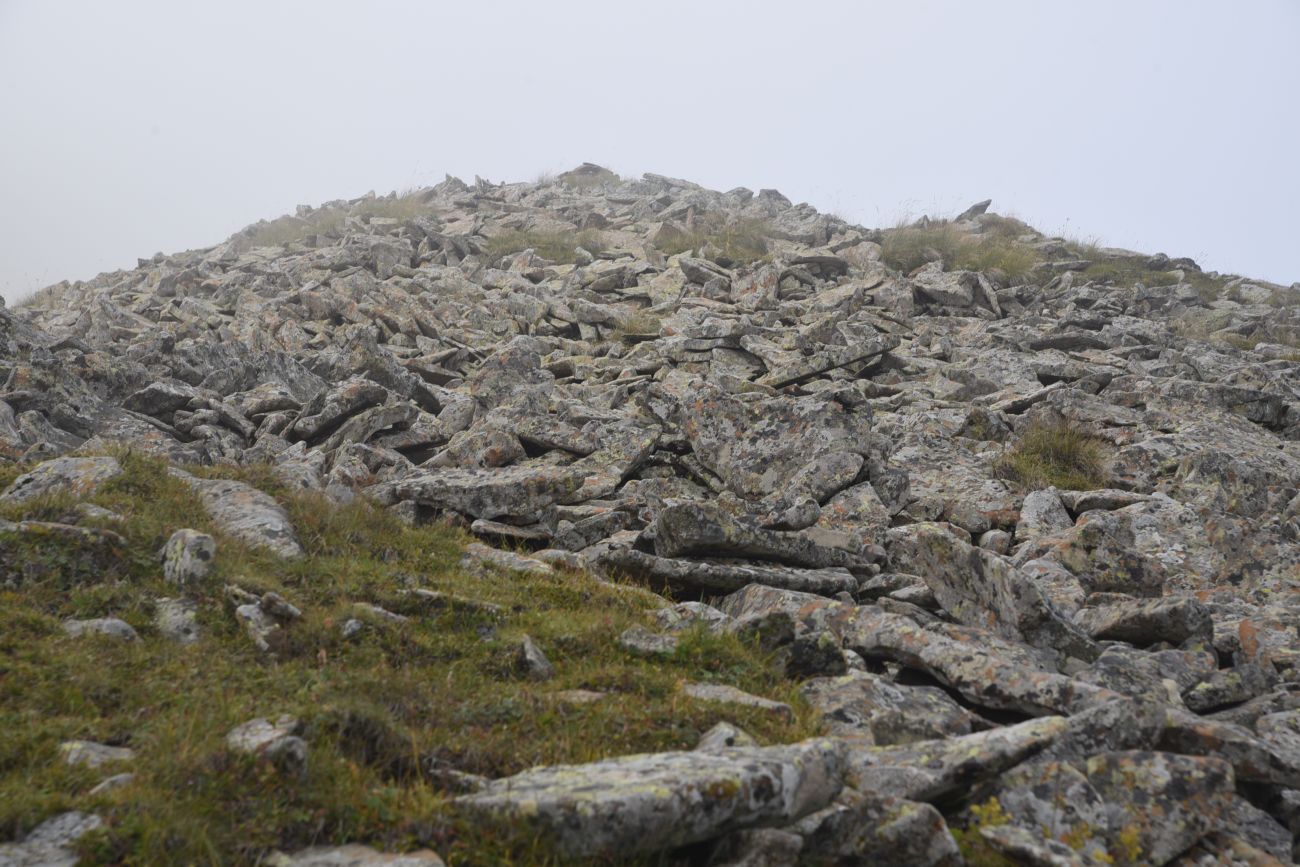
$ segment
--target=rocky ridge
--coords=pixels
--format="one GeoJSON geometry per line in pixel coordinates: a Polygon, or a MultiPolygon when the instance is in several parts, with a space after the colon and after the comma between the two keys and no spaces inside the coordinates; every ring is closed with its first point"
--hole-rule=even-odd
{"type": "MultiPolygon", "coordinates": [[[[21,310],[0,311],[7,377],[0,398],[0,451],[35,467],[4,494],[6,501],[93,489],[115,473],[113,458],[67,458],[124,445],[178,464],[265,463],[283,483],[344,501],[364,496],[413,523],[453,520],[493,547],[466,556],[505,569],[575,569],[643,584],[666,596],[665,608],[620,642],[633,654],[669,654],[681,629],[743,631],[779,654],[825,720],[826,738],[765,748],[739,741],[478,781],[458,804],[484,821],[528,817],[575,857],[710,844],[714,864],[871,863],[1164,864],[1290,863],[1300,827],[1300,310],[1286,287],[1202,273],[1193,261],[1072,245],[974,207],[953,221],[912,226],[916,238],[934,227],[972,244],[993,239],[1032,255],[1032,267],[957,270],[941,249],[922,249],[918,267],[891,268],[890,234],[850,225],[771,190],[717,192],[656,174],[628,181],[589,165],[539,184],[445,183],[407,196],[338,202],[247,229],[214,248],[142,260],[137,269],[49,288],[21,310]],[[1081,437],[1097,455],[1088,477],[1028,476],[1011,460],[1034,437],[1081,437]]],[[[302,555],[290,521],[272,498],[237,482],[201,479],[177,469],[225,532],[289,559],[302,555]]],[[[301,614],[272,594],[238,600],[237,613],[260,646],[301,614]]],[[[166,553],[168,579],[182,586],[204,572],[212,539],[184,530],[166,553]]],[[[115,544],[110,531],[24,520],[0,528],[5,535],[53,534],[94,551],[115,544]]],[[[524,663],[546,676],[546,656],[534,645],[524,663]]],[[[69,629],[133,634],[90,620],[69,629]]],[[[722,692],[721,702],[768,700],[722,692]]]]}

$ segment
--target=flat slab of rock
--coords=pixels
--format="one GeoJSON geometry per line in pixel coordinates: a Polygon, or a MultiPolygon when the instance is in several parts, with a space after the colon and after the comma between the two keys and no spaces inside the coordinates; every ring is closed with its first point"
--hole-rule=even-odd
{"type": "Polygon", "coordinates": [[[702,503],[683,503],[666,507],[659,512],[656,525],[655,550],[660,557],[707,556],[770,560],[797,567],[814,568],[845,567],[858,562],[858,558],[845,550],[823,546],[800,533],[768,530],[739,520],[714,504],[702,503]]]}
{"type": "Polygon", "coordinates": [[[94,742],[81,740],[74,740],[60,743],[60,751],[66,763],[94,768],[112,763],[133,761],[135,753],[131,748],[110,746],[94,742]]]}
{"type": "Polygon", "coordinates": [[[138,633],[126,622],[117,618],[95,618],[93,619],[79,620],[71,619],[63,622],[63,628],[70,636],[77,637],[92,634],[102,635],[126,641],[134,641],[139,639],[138,633]]]}
{"type": "Polygon", "coordinates": [[[1139,647],[1162,642],[1179,644],[1191,638],[1212,639],[1214,628],[1211,612],[1204,605],[1192,597],[1182,596],[1169,596],[1156,599],[1127,599],[1107,604],[1086,607],[1075,614],[1074,621],[1095,639],[1123,641],[1139,647]]]}
{"type": "Polygon", "coordinates": [[[198,494],[210,516],[221,530],[253,547],[265,549],[285,558],[297,558],[303,556],[304,552],[287,513],[271,496],[243,482],[221,479],[200,479],[180,470],[172,469],[171,474],[183,480],[198,494]]]}
{"type": "Polygon", "coordinates": [[[937,525],[918,524],[891,532],[891,560],[899,571],[919,575],[926,581],[941,606],[961,623],[987,629],[1005,638],[1056,651],[1087,661],[1094,660],[1101,651],[1082,629],[1066,619],[1045,597],[1037,584],[1018,571],[1009,561],[986,550],[969,545],[937,525]]]}
{"type": "Polygon", "coordinates": [[[96,815],[79,812],[67,812],[47,820],[33,829],[21,843],[10,843],[0,844],[0,865],[7,867],[75,867],[81,860],[80,854],[74,849],[75,842],[86,834],[103,826],[102,820],[96,815]]]}
{"type": "Polygon", "coordinates": [[[751,694],[732,686],[719,684],[685,683],[682,687],[682,693],[696,700],[715,703],[739,705],[764,711],[786,719],[793,719],[793,709],[787,704],[751,694]]]}
{"type": "Polygon", "coordinates": [[[847,754],[848,769],[846,782],[858,790],[919,800],[929,800],[991,778],[1046,748],[1069,730],[1069,720],[1063,717],[1047,717],[984,732],[958,737],[898,746],[851,748],[847,754]]]}
{"type": "Polygon", "coordinates": [[[489,783],[483,791],[456,799],[455,804],[470,815],[515,823],[532,822],[553,837],[561,853],[571,856],[612,856],[677,847],[745,828],[786,825],[831,803],[840,790],[843,767],[840,744],[822,738],[787,746],[731,749],[721,752],[672,752],[620,757],[590,764],[543,767],[489,783]]]}
{"type": "Polygon", "coordinates": [[[404,478],[396,487],[397,496],[439,509],[450,510],[477,518],[492,519],[505,516],[531,518],[547,507],[575,492],[581,487],[582,479],[566,468],[547,467],[511,466],[489,469],[439,468],[424,470],[404,478]]]}
{"type": "Polygon", "coordinates": [[[855,671],[838,677],[814,678],[803,685],[803,695],[813,707],[820,711],[830,734],[868,735],[876,745],[904,744],[938,738],[968,735],[978,718],[937,687],[905,686],[866,672],[855,671]]]}
{"type": "Polygon", "coordinates": [[[121,475],[123,470],[115,457],[62,457],[43,462],[30,472],[18,477],[0,496],[0,501],[13,502],[23,502],[40,497],[57,494],[68,494],[78,497],[86,497],[92,494],[106,482],[121,475]]]}
{"type": "Polygon", "coordinates": [[[383,853],[358,843],[334,847],[314,847],[287,855],[278,853],[267,858],[263,863],[268,867],[444,867],[445,862],[431,850],[424,850],[401,854],[383,853]]]}
{"type": "Polygon", "coordinates": [[[677,590],[718,594],[732,593],[752,583],[830,596],[841,591],[851,592],[857,588],[858,580],[847,570],[837,568],[825,569],[806,569],[731,562],[720,562],[660,557],[632,549],[615,548],[601,554],[597,563],[606,569],[640,579],[653,587],[665,587],[677,590]]]}
{"type": "Polygon", "coordinates": [[[542,561],[478,543],[470,543],[465,549],[461,564],[471,571],[481,573],[485,568],[503,571],[539,575],[553,574],[554,570],[550,565],[542,561]]]}

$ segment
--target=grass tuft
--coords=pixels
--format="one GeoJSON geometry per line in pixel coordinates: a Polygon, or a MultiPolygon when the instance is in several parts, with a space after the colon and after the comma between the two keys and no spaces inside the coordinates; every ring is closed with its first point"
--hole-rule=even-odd
{"type": "Polygon", "coordinates": [[[766,256],[768,251],[767,236],[772,232],[766,221],[754,218],[745,218],[725,223],[701,219],[703,226],[661,241],[659,245],[661,252],[671,256],[691,251],[699,254],[703,251],[709,251],[709,255],[725,267],[753,264],[766,256]]]}
{"type": "Polygon", "coordinates": [[[527,230],[511,230],[491,237],[488,241],[484,251],[492,261],[530,249],[543,259],[560,264],[573,264],[576,260],[576,248],[580,246],[594,255],[606,249],[599,231],[593,230],[578,232],[527,230]]]}
{"type": "Polygon", "coordinates": [[[1033,249],[1017,242],[1009,230],[976,235],[966,235],[947,223],[937,223],[925,227],[909,226],[886,230],[882,242],[882,259],[892,268],[908,273],[932,261],[940,261],[946,270],[1001,271],[1012,282],[1022,281],[1029,277],[1040,258],[1033,249]]]}
{"type": "Polygon", "coordinates": [[[1068,490],[1089,490],[1105,487],[1109,447],[1105,440],[1081,431],[1067,423],[1033,423],[1012,447],[1006,450],[995,462],[994,471],[997,476],[1015,483],[1026,490],[1036,490],[1052,486],[1068,490]]]}

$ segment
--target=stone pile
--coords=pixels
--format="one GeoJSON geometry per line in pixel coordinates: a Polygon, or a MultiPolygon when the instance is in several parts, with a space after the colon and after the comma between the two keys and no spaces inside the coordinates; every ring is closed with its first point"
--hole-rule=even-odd
{"type": "MultiPolygon", "coordinates": [[[[534,770],[461,797],[461,807],[488,817],[541,820],[572,855],[599,855],[712,841],[731,863],[962,863],[946,821],[976,809],[981,844],[1021,864],[1287,864],[1300,828],[1300,355],[1300,314],[1283,287],[1225,277],[1213,298],[1198,288],[1195,262],[1157,257],[1144,263],[1161,285],[1103,283],[1062,242],[1029,231],[1017,240],[1041,260],[1031,277],[946,269],[940,259],[904,274],[882,261],[881,236],[768,190],[716,192],[657,174],[628,182],[591,166],[532,185],[446,182],[399,200],[370,198],[300,209],[298,237],[267,246],[265,224],[209,249],[141,260],[137,269],[46,289],[25,309],[0,312],[0,453],[30,462],[122,443],[179,463],[267,462],[284,482],[338,499],[367,496],[410,521],[456,520],[487,543],[533,550],[533,558],[496,558],[631,578],[686,602],[624,643],[653,656],[684,622],[771,635],[827,723],[827,739],[780,747],[734,746],[534,770]],[[1090,490],[1026,489],[996,467],[1031,430],[1073,430],[1105,446],[1104,476],[1090,490]],[[763,253],[737,254],[736,237],[761,245],[763,253]]],[[[226,530],[289,558],[301,553],[282,509],[248,486],[187,477],[226,530]]],[[[6,498],[36,496],[56,480],[84,493],[115,473],[111,459],[89,459],[76,473],[54,460],[16,484],[6,498]]],[[[202,577],[203,539],[174,539],[177,584],[202,577]]],[[[1004,224],[981,203],[950,225],[974,239],[1004,224]]],[[[1100,249],[1098,263],[1137,255],[1100,249]]]]}

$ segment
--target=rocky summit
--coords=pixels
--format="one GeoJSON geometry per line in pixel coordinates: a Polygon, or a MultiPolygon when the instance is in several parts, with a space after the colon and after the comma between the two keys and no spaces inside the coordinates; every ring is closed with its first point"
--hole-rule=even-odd
{"type": "Polygon", "coordinates": [[[957,216],[871,231],[767,189],[720,192],[653,173],[632,181],[590,164],[533,183],[445,182],[412,193],[332,202],[249,227],[213,248],[141,259],[136,269],[53,286],[0,315],[0,453],[6,461],[0,530],[4,730],[0,766],[0,864],[225,863],[312,865],[539,863],[1007,865],[1265,865],[1294,863],[1300,831],[1300,288],[1203,271],[1195,262],[1047,236],[980,203],[957,216]]]}

